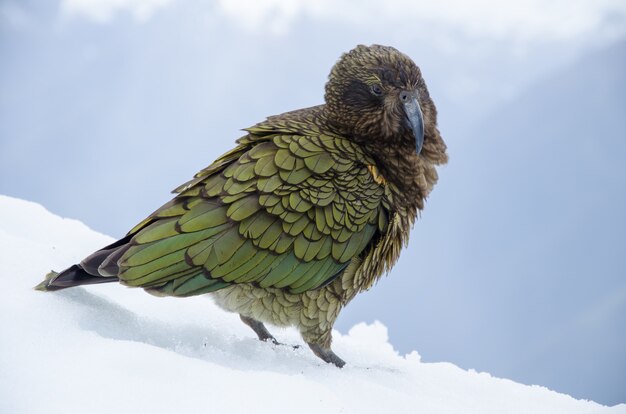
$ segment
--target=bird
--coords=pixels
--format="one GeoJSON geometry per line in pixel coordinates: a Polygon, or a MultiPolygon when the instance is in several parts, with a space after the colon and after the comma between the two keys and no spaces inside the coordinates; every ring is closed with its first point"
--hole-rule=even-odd
{"type": "Polygon", "coordinates": [[[156,296],[185,297],[209,294],[220,308],[235,313],[264,341],[279,343],[264,324],[296,328],[312,352],[323,361],[341,368],[346,362],[331,350],[332,328],[341,310],[358,294],[371,288],[397,261],[412,228],[438,178],[437,167],[448,162],[447,148],[437,125],[437,111],[418,66],[407,55],[388,45],[359,45],[340,56],[328,75],[323,104],[268,117],[254,126],[242,130],[246,134],[236,141],[236,146],[173,191],[174,197],[130,230],[125,237],[97,251],[61,272],[50,272],[35,290],[52,291],[83,285],[117,282],[130,287],[139,287],[156,296]]]}

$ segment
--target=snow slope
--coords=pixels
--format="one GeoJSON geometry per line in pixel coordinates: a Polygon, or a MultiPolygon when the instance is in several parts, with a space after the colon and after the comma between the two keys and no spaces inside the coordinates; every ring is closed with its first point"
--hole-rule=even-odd
{"type": "MultiPolygon", "coordinates": [[[[590,401],[583,401],[536,386],[527,386],[472,371],[465,371],[449,363],[421,363],[419,354],[398,355],[388,341],[386,328],[380,324],[354,326],[346,336],[335,333],[334,350],[349,363],[341,370],[320,362],[304,345],[297,349],[263,343],[233,315],[223,312],[205,297],[182,299],[153,297],[137,289],[129,289],[114,284],[71,289],[52,294],[31,290],[50,269],[60,270],[111,241],[110,237],[93,232],[80,222],[55,216],[37,204],[0,195],[0,280],[3,295],[0,304],[0,413],[92,413],[129,412],[240,413],[244,412],[353,413],[387,412],[394,413],[626,413],[626,404],[609,408],[590,401]]],[[[303,344],[295,330],[274,330],[279,340],[289,344],[303,344]]]]}

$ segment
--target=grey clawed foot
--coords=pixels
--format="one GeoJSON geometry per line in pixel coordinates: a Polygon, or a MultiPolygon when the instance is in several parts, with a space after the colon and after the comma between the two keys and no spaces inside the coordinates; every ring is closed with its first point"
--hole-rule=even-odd
{"type": "Polygon", "coordinates": [[[247,326],[251,327],[261,341],[270,341],[274,343],[274,344],[278,344],[278,341],[271,334],[264,325],[263,323],[254,319],[240,314],[240,318],[247,326]]]}
{"type": "Polygon", "coordinates": [[[275,338],[271,337],[273,338],[269,339],[274,345],[281,346],[286,346],[290,347],[295,350],[300,348],[300,346],[298,345],[291,345],[283,343],[278,341],[275,338]]]}
{"type": "MultiPolygon", "coordinates": [[[[271,341],[275,345],[286,345],[276,340],[274,336],[267,330],[263,323],[253,318],[248,317],[240,314],[240,319],[247,325],[252,328],[257,335],[260,340],[266,342],[271,341]]],[[[294,349],[298,349],[300,345],[293,345],[292,348],[294,349]]]]}
{"type": "MultiPolygon", "coordinates": [[[[276,345],[286,345],[277,341],[273,335],[269,332],[262,322],[250,317],[245,316],[240,314],[241,320],[255,332],[260,340],[266,342],[270,341],[276,345]]],[[[326,348],[321,345],[314,343],[307,343],[314,354],[327,363],[331,363],[341,369],[346,363],[329,348],[326,348]]],[[[298,349],[300,345],[293,345],[292,349],[298,349]]]]}
{"type": "Polygon", "coordinates": [[[331,363],[340,368],[341,368],[345,365],[345,361],[344,361],[339,357],[329,348],[325,348],[318,344],[308,343],[310,348],[314,354],[327,363],[331,363]]]}

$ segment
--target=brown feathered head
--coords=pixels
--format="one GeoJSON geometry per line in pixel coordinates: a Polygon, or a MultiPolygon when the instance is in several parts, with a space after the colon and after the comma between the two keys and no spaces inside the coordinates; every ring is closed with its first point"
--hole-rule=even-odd
{"type": "Polygon", "coordinates": [[[359,45],[341,57],[332,69],[325,90],[325,96],[327,117],[336,128],[370,149],[376,150],[391,146],[406,148],[410,147],[434,164],[446,163],[445,146],[436,125],[437,113],[419,69],[409,57],[392,47],[377,45],[367,46],[359,45]]]}

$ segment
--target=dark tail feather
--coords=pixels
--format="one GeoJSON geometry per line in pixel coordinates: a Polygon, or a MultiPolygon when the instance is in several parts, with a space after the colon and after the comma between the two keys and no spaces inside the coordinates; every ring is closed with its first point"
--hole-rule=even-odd
{"type": "Polygon", "coordinates": [[[47,274],[44,281],[35,287],[36,290],[45,291],[54,291],[76,286],[92,284],[106,283],[118,281],[118,277],[114,276],[110,277],[94,276],[88,273],[79,265],[74,265],[69,268],[59,273],[53,271],[47,274]]]}
{"type": "Polygon", "coordinates": [[[119,267],[117,263],[125,251],[131,247],[129,243],[133,235],[130,234],[125,237],[93,253],[78,264],[74,265],[59,273],[53,271],[47,274],[44,281],[35,287],[36,290],[45,291],[53,291],[82,285],[106,283],[118,281],[119,267]]]}

